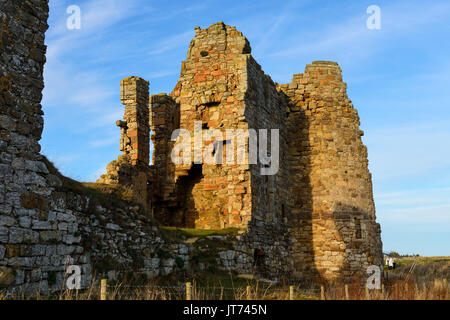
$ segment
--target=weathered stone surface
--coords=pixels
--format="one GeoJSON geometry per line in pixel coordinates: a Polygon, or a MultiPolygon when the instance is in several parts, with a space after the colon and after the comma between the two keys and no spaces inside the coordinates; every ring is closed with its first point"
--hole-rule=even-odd
{"type": "Polygon", "coordinates": [[[3,286],[8,286],[14,283],[16,278],[16,275],[14,269],[12,268],[1,266],[0,267],[0,285],[3,286]]]}
{"type": "MultiPolygon", "coordinates": [[[[197,28],[195,37],[190,45],[186,59],[182,64],[180,79],[170,95],[160,94],[151,96],[149,121],[154,145],[153,164],[144,169],[140,165],[125,171],[118,166],[125,158],[120,158],[108,166],[109,178],[103,176],[100,181],[106,183],[121,183],[115,172],[136,172],[141,170],[154,173],[148,176],[147,203],[158,220],[163,224],[206,229],[237,227],[248,231],[241,240],[248,251],[259,252],[258,263],[262,272],[269,270],[273,274],[294,274],[297,278],[310,277],[328,280],[348,277],[363,270],[369,263],[381,265],[380,226],[376,223],[372,191],[371,176],[368,169],[366,148],[362,143],[358,115],[346,93],[346,84],[342,81],[341,70],[336,62],[316,61],[306,67],[305,74],[294,74],[292,83],[279,85],[273,82],[250,55],[250,46],[246,38],[234,28],[219,22],[205,29],[197,28]],[[238,165],[218,162],[197,164],[194,156],[191,164],[174,165],[169,158],[174,147],[171,135],[176,128],[186,129],[192,134],[197,130],[193,121],[201,122],[200,133],[205,134],[215,129],[224,134],[227,129],[279,129],[279,171],[274,175],[264,176],[259,173],[264,165],[247,163],[238,165]],[[276,262],[287,260],[293,261],[280,267],[276,262]]],[[[140,101],[136,83],[142,79],[131,77],[124,80],[122,87],[130,86],[128,102],[140,101]]],[[[122,133],[121,149],[126,157],[124,130],[129,127],[126,104],[124,121],[118,121],[122,133]]],[[[222,259],[225,267],[234,266],[234,262],[225,255],[222,259]]],[[[199,147],[194,135],[191,148],[194,154],[199,147]]],[[[147,130],[146,124],[136,123],[143,128],[147,130]]],[[[222,146],[224,159],[227,149],[222,146]]]]}
{"type": "Polygon", "coordinates": [[[6,250],[6,248],[4,246],[0,245],[0,260],[4,258],[6,250]]]}
{"type": "MultiPolygon", "coordinates": [[[[3,0],[0,11],[0,177],[0,284],[12,292],[31,294],[54,291],[62,288],[68,261],[82,267],[82,286],[89,286],[93,272],[105,275],[114,271],[115,277],[131,266],[151,276],[167,275],[181,268],[207,268],[209,263],[196,261],[193,252],[210,252],[207,244],[198,239],[180,244],[166,242],[148,217],[153,213],[163,223],[207,229],[236,227],[241,229],[238,237],[229,236],[209,238],[221,247],[207,261],[216,260],[220,267],[248,274],[259,273],[272,278],[289,277],[321,277],[326,280],[352,276],[366,267],[368,263],[379,264],[381,257],[380,227],[376,224],[370,173],[367,168],[367,150],[362,144],[357,113],[347,96],[337,64],[323,61],[308,65],[304,74],[295,74],[291,84],[276,85],[252,57],[249,42],[236,28],[217,23],[205,29],[198,28],[182,67],[180,78],[172,93],[149,96],[147,81],[137,77],[128,77],[121,82],[121,101],[125,105],[124,120],[118,122],[121,132],[120,149],[125,153],[107,166],[107,174],[98,182],[126,186],[143,208],[125,203],[119,208],[95,203],[92,197],[68,190],[40,154],[39,140],[43,129],[42,95],[45,54],[44,34],[47,29],[48,1],[3,0]],[[264,164],[203,164],[175,165],[169,160],[174,144],[171,140],[172,131],[181,127],[193,132],[195,119],[201,122],[201,131],[235,129],[280,129],[280,167],[277,175],[265,176],[259,174],[264,164]],[[149,129],[155,148],[151,166],[149,162],[149,129]]],[[[230,143],[222,140],[225,160],[230,143]]]]}

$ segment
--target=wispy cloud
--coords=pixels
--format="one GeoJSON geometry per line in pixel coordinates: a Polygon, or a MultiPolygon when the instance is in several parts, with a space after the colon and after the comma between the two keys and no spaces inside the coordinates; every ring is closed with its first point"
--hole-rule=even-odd
{"type": "Polygon", "coordinates": [[[406,6],[397,2],[390,4],[381,5],[382,19],[382,28],[379,32],[366,29],[366,22],[367,16],[364,7],[358,6],[354,9],[362,10],[355,15],[340,22],[333,19],[323,21],[323,28],[312,32],[309,28],[290,39],[294,40],[279,50],[269,53],[267,56],[281,58],[296,57],[306,55],[324,55],[334,57],[338,57],[340,61],[350,62],[356,59],[367,58],[377,54],[391,44],[386,39],[394,39],[406,35],[411,36],[437,21],[446,21],[450,16],[450,3],[430,3],[424,4],[412,3],[406,6]]]}
{"type": "Polygon", "coordinates": [[[85,1],[79,4],[81,11],[81,29],[72,30],[68,30],[66,26],[66,21],[69,16],[66,12],[66,8],[73,3],[67,1],[55,3],[51,3],[51,27],[47,33],[48,49],[47,55],[49,60],[66,52],[73,50],[77,47],[83,46],[96,39],[106,30],[113,25],[121,21],[142,11],[137,11],[139,0],[133,0],[124,1],[116,0],[96,0],[94,1],[85,1]]]}
{"type": "Polygon", "coordinates": [[[195,33],[194,34],[194,30],[190,30],[182,33],[177,34],[170,36],[167,38],[165,38],[157,43],[154,44],[155,49],[148,52],[150,56],[163,54],[164,53],[175,48],[182,46],[186,46],[193,37],[195,33]]]}
{"type": "Polygon", "coordinates": [[[423,222],[430,223],[439,223],[448,225],[450,228],[450,186],[443,188],[435,188],[412,190],[407,190],[381,194],[375,194],[376,205],[379,210],[378,217],[384,222],[401,221],[405,223],[419,223],[423,222]]]}
{"type": "Polygon", "coordinates": [[[116,133],[115,135],[110,137],[98,140],[94,140],[89,142],[90,145],[94,147],[102,147],[111,145],[119,143],[118,142],[118,136],[116,133]]]}
{"type": "Polygon", "coordinates": [[[89,175],[88,176],[88,181],[95,181],[99,179],[101,175],[106,174],[106,167],[107,163],[105,163],[104,166],[101,167],[96,170],[89,175]]]}
{"type": "Polygon", "coordinates": [[[169,70],[165,71],[153,72],[149,74],[148,73],[148,78],[151,79],[163,78],[164,77],[171,76],[177,74],[177,72],[173,70],[169,70]]]}
{"type": "Polygon", "coordinates": [[[47,157],[63,175],[69,176],[72,172],[71,168],[73,168],[74,164],[75,163],[80,159],[81,155],[77,153],[74,153],[62,155],[58,154],[53,151],[54,152],[46,153],[47,157]]]}
{"type": "Polygon", "coordinates": [[[447,145],[450,140],[450,123],[445,121],[440,122],[428,123],[409,125],[400,125],[393,127],[372,128],[368,131],[364,140],[369,149],[370,166],[376,180],[391,180],[408,177],[409,179],[416,177],[421,178],[431,170],[450,168],[450,148],[442,147],[447,145]]]}
{"type": "Polygon", "coordinates": [[[295,1],[290,1],[284,6],[280,14],[276,15],[274,20],[270,28],[264,32],[264,34],[255,47],[255,51],[264,52],[268,46],[272,45],[272,41],[270,41],[274,36],[281,26],[294,17],[299,18],[297,12],[292,11],[295,1]]]}
{"type": "Polygon", "coordinates": [[[381,217],[379,214],[379,218],[383,221],[397,222],[404,223],[419,223],[438,224],[442,227],[447,225],[447,230],[450,226],[450,204],[446,205],[436,206],[427,206],[410,208],[394,209],[387,209],[381,217]]]}
{"type": "Polygon", "coordinates": [[[450,187],[446,188],[434,188],[414,190],[400,191],[388,193],[384,193],[376,194],[377,202],[378,205],[390,205],[413,206],[419,204],[424,205],[422,204],[432,205],[446,203],[450,203],[450,187]]]}

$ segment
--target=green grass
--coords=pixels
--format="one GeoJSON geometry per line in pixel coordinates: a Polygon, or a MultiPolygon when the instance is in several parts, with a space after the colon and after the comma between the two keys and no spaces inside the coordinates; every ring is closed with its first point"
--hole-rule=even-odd
{"type": "Polygon", "coordinates": [[[229,236],[233,237],[238,235],[240,229],[234,228],[215,230],[192,229],[190,228],[179,228],[173,227],[161,226],[160,230],[163,236],[167,240],[177,241],[180,240],[185,240],[191,238],[202,238],[215,235],[218,236],[229,236]]]}
{"type": "Polygon", "coordinates": [[[450,258],[446,257],[440,258],[432,258],[434,257],[429,258],[425,257],[421,257],[413,258],[406,257],[404,258],[397,258],[397,259],[400,264],[409,265],[414,263],[422,265],[436,262],[444,263],[445,262],[450,262],[450,258]]]}

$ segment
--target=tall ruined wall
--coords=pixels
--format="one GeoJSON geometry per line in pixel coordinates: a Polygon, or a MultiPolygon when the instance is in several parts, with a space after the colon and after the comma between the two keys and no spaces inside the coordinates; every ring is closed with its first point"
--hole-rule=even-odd
{"type": "Polygon", "coordinates": [[[252,254],[251,263],[254,267],[251,271],[273,279],[287,279],[291,278],[294,266],[289,255],[291,243],[287,226],[287,214],[289,210],[289,193],[280,191],[287,190],[288,186],[286,126],[286,111],[288,100],[282,92],[278,91],[276,85],[269,76],[264,73],[260,66],[249,53],[246,58],[246,66],[245,71],[247,83],[245,95],[245,120],[248,124],[249,129],[254,129],[258,139],[258,163],[250,165],[251,207],[251,220],[248,225],[247,233],[242,237],[243,241],[237,246],[252,254]],[[279,158],[277,163],[263,164],[259,152],[261,148],[261,130],[267,130],[267,155],[271,153],[271,144],[278,144],[279,158]],[[273,172],[269,174],[263,174],[261,170],[273,167],[273,172]],[[278,130],[278,141],[272,134],[272,129],[278,130]]]}
{"type": "Polygon", "coordinates": [[[47,29],[48,5],[47,1],[35,1],[33,5],[26,1],[2,1],[0,8],[0,129],[0,263],[0,274],[10,273],[11,267],[25,263],[12,254],[10,244],[19,244],[25,242],[36,242],[39,238],[39,231],[30,229],[31,225],[37,228],[46,217],[42,213],[46,208],[44,197],[49,195],[50,190],[47,185],[53,182],[46,166],[39,155],[40,147],[38,142],[43,129],[43,114],[40,103],[42,97],[43,81],[43,71],[46,48],[44,44],[44,34],[47,29]]]}
{"type": "MultiPolygon", "coordinates": [[[[54,167],[40,153],[39,141],[43,127],[41,104],[45,55],[44,34],[47,29],[48,1],[2,0],[0,7],[0,216],[0,290],[7,288],[8,292],[30,294],[43,293],[64,288],[65,271],[69,264],[80,266],[82,287],[88,286],[94,272],[101,273],[114,270],[124,271],[128,269],[154,274],[172,272],[175,261],[168,261],[158,257],[157,250],[165,244],[149,220],[137,206],[113,197],[109,197],[60,175],[54,167]]],[[[179,255],[178,246],[171,246],[179,255]]],[[[187,254],[186,249],[182,249],[183,254],[187,254]]]]}
{"type": "Polygon", "coordinates": [[[149,164],[149,110],[148,106],[149,96],[149,82],[140,77],[128,77],[121,81],[121,102],[125,105],[124,120],[121,126],[122,131],[121,134],[122,136],[121,151],[130,158],[132,164],[136,164],[141,163],[147,165],[149,164]]]}
{"type": "Polygon", "coordinates": [[[358,272],[364,272],[368,265],[382,265],[380,227],[375,221],[375,212],[372,189],[371,176],[368,169],[367,150],[361,139],[362,134],[358,115],[346,93],[346,85],[342,80],[341,71],[338,65],[333,62],[316,61],[307,66],[304,74],[295,74],[292,83],[280,86],[291,100],[288,122],[288,161],[290,165],[291,187],[291,211],[290,218],[294,244],[291,250],[295,261],[296,277],[309,277],[314,276],[328,280],[351,276],[358,272]]]}
{"type": "Polygon", "coordinates": [[[260,144],[261,142],[260,129],[267,130],[267,136],[268,144],[266,154],[271,154],[271,143],[278,143],[279,159],[273,174],[262,174],[261,169],[269,166],[263,164],[260,158],[257,165],[251,165],[252,209],[253,219],[257,219],[269,223],[279,224],[284,221],[287,210],[287,193],[280,194],[279,190],[287,190],[286,151],[286,116],[287,100],[284,95],[278,91],[275,84],[269,76],[265,74],[258,63],[249,55],[247,61],[247,76],[248,86],[245,97],[245,117],[249,127],[256,130],[260,144]],[[272,129],[278,130],[279,140],[272,140],[272,129]]]}
{"type": "Polygon", "coordinates": [[[20,194],[25,191],[31,191],[46,195],[45,180],[39,174],[48,172],[44,164],[40,161],[39,154],[40,148],[39,141],[43,128],[43,114],[40,103],[42,96],[41,92],[44,86],[42,73],[45,60],[46,47],[44,43],[44,34],[48,27],[47,23],[48,9],[47,1],[36,1],[34,6],[29,5],[27,1],[3,1],[0,10],[0,90],[0,127],[1,131],[0,150],[0,200],[2,204],[0,213],[10,214],[13,207],[20,205],[20,194]]]}
{"type": "MultiPolygon", "coordinates": [[[[180,126],[194,134],[194,120],[201,121],[203,135],[208,130],[218,129],[223,133],[223,156],[226,157],[227,148],[231,148],[231,144],[226,144],[225,129],[248,129],[248,124],[245,120],[245,93],[247,88],[246,69],[246,53],[250,53],[250,47],[246,38],[233,27],[226,26],[222,23],[217,23],[206,29],[197,28],[195,37],[191,42],[186,59],[183,63],[180,79],[172,95],[180,105],[180,126]]],[[[189,168],[182,166],[177,168],[178,184],[180,188],[180,193],[185,195],[185,207],[178,215],[184,217],[184,225],[191,227],[213,229],[232,227],[246,227],[251,218],[251,198],[250,173],[248,164],[238,164],[225,164],[219,165],[203,163],[193,165],[189,168]]],[[[213,139],[205,139],[203,147],[213,139]]]]}
{"type": "Polygon", "coordinates": [[[120,90],[121,102],[125,107],[123,120],[116,121],[116,125],[120,128],[120,150],[124,153],[107,165],[107,173],[101,176],[96,183],[121,185],[129,189],[133,195],[133,199],[146,207],[150,213],[152,206],[152,191],[153,173],[149,165],[150,131],[148,102],[149,100],[149,82],[139,77],[130,76],[122,80],[120,84],[120,90]]]}
{"type": "Polygon", "coordinates": [[[172,97],[166,94],[159,94],[157,95],[152,95],[150,99],[150,126],[152,133],[151,137],[153,144],[152,160],[154,172],[154,178],[151,187],[153,195],[154,206],[156,209],[154,213],[156,219],[164,224],[170,224],[171,208],[176,208],[180,207],[178,196],[176,192],[175,181],[175,165],[172,161],[171,154],[175,142],[171,140],[173,131],[180,128],[180,111],[179,106],[172,97]]]}
{"type": "Polygon", "coordinates": [[[234,28],[219,22],[205,29],[198,28],[188,50],[187,60],[183,62],[180,79],[172,94],[180,106],[180,127],[195,132],[194,121],[202,121],[202,131],[218,129],[223,133],[223,165],[207,164],[176,167],[177,184],[179,188],[179,194],[186,196],[185,211],[180,213],[176,222],[192,227],[201,228],[215,228],[238,227],[246,230],[236,245],[236,250],[241,253],[242,260],[228,261],[226,266],[250,273],[256,272],[274,278],[289,275],[293,267],[288,258],[290,244],[287,230],[284,224],[287,211],[287,194],[278,192],[287,188],[286,169],[286,110],[287,100],[284,94],[278,91],[274,82],[264,73],[259,65],[250,55],[251,49],[247,39],[234,28]],[[246,160],[242,163],[237,163],[239,152],[237,147],[242,141],[234,140],[231,144],[230,137],[225,137],[226,129],[242,130],[238,135],[244,135],[253,129],[258,136],[258,129],[268,129],[269,142],[272,129],[279,129],[280,159],[278,172],[274,175],[261,175],[262,163],[250,164],[248,151],[249,145],[248,136],[243,140],[246,160]],[[234,153],[235,164],[226,163],[227,153],[234,153]],[[188,218],[183,221],[182,216],[188,218]]]}

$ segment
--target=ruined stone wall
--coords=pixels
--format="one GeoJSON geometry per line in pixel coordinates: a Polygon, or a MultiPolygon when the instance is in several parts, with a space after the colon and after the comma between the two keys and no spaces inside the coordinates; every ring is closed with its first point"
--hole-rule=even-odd
{"type": "Polygon", "coordinates": [[[147,250],[156,250],[164,243],[148,219],[139,208],[118,200],[106,201],[106,206],[98,202],[95,191],[85,188],[80,184],[61,176],[40,153],[39,141],[43,127],[43,115],[41,104],[45,55],[44,34],[47,29],[48,1],[2,0],[0,8],[0,178],[0,289],[7,288],[9,292],[32,294],[39,292],[46,294],[50,291],[62,289],[67,265],[72,264],[78,265],[82,271],[82,287],[88,285],[94,272],[132,268],[147,272],[172,271],[166,267],[174,262],[166,262],[147,250]]]}
{"type": "Polygon", "coordinates": [[[361,139],[363,133],[359,128],[360,123],[358,115],[346,93],[346,85],[342,80],[341,71],[338,65],[333,62],[316,61],[307,66],[304,74],[295,74],[292,83],[280,86],[291,99],[288,121],[288,160],[290,167],[291,184],[290,189],[291,212],[289,219],[292,225],[292,235],[293,241],[292,254],[295,261],[295,272],[298,277],[316,277],[328,280],[333,279],[348,278],[358,272],[362,273],[369,264],[382,265],[380,227],[375,221],[375,212],[372,189],[371,176],[368,169],[367,150],[361,139]]]}
{"type": "Polygon", "coordinates": [[[189,48],[187,60],[183,62],[180,79],[172,94],[180,106],[180,127],[195,132],[194,120],[201,120],[203,133],[207,130],[218,129],[224,134],[223,139],[230,139],[224,135],[227,129],[243,130],[240,134],[247,134],[248,129],[254,129],[258,136],[258,129],[269,129],[268,135],[270,140],[270,129],[278,129],[280,140],[280,168],[276,175],[261,175],[262,163],[250,164],[248,151],[249,145],[248,136],[243,140],[245,145],[245,160],[242,164],[237,163],[239,140],[226,140],[223,149],[224,161],[222,165],[208,164],[186,166],[177,166],[176,175],[178,183],[187,198],[185,205],[187,210],[180,215],[189,219],[176,221],[190,227],[203,228],[216,228],[237,227],[246,230],[235,244],[235,251],[222,254],[223,267],[245,273],[257,273],[274,278],[288,275],[292,270],[293,265],[289,263],[288,255],[290,244],[287,229],[283,223],[288,209],[287,193],[280,194],[279,190],[287,189],[286,168],[286,112],[287,100],[284,94],[277,91],[275,83],[264,73],[259,65],[250,55],[251,49],[247,39],[233,27],[227,26],[220,22],[213,25],[206,29],[196,29],[196,35],[189,48]],[[234,152],[236,164],[226,163],[227,152],[234,152]],[[188,217],[194,217],[193,221],[188,217]]]}
{"type": "Polygon", "coordinates": [[[97,181],[99,183],[120,185],[128,189],[132,192],[134,200],[142,204],[151,212],[152,208],[152,184],[154,180],[153,173],[149,165],[149,156],[150,146],[149,141],[150,131],[148,102],[149,98],[149,82],[141,78],[132,76],[122,80],[120,84],[121,101],[125,106],[123,121],[119,120],[115,123],[120,129],[120,150],[124,153],[106,166],[107,173],[101,176],[97,181]]]}
{"type": "MultiPolygon", "coordinates": [[[[264,73],[260,65],[247,53],[245,64],[245,75],[246,83],[244,116],[250,130],[254,129],[258,139],[258,159],[257,164],[250,164],[251,220],[248,224],[247,231],[236,244],[236,248],[247,255],[240,255],[241,259],[246,259],[246,263],[240,266],[242,273],[255,273],[273,279],[290,279],[294,267],[290,257],[291,243],[287,226],[287,214],[289,210],[288,199],[290,195],[286,192],[279,192],[288,188],[287,166],[286,125],[286,116],[287,100],[285,95],[277,90],[276,85],[269,76],[264,73]],[[268,147],[266,154],[271,154],[271,143],[279,143],[279,149],[278,170],[271,174],[263,174],[261,170],[274,164],[263,165],[259,152],[261,141],[260,129],[267,130],[268,147]],[[279,140],[273,140],[271,129],[278,130],[279,140]]],[[[238,265],[238,262],[227,261],[230,266],[238,265]]]]}
{"type": "Polygon", "coordinates": [[[43,70],[46,48],[44,44],[44,34],[47,29],[48,6],[47,1],[36,1],[33,5],[26,1],[3,1],[0,10],[0,106],[0,241],[0,273],[5,274],[12,272],[11,267],[24,262],[12,255],[9,247],[10,243],[17,244],[27,241],[37,241],[39,237],[39,232],[30,229],[31,225],[38,227],[45,217],[41,213],[46,207],[43,199],[51,192],[47,185],[52,182],[51,176],[47,176],[48,170],[39,155],[40,147],[38,142],[41,136],[43,125],[43,114],[40,103],[42,97],[43,81],[43,70]],[[37,210],[30,210],[32,205],[37,210]]]}
{"type": "Polygon", "coordinates": [[[44,33],[48,27],[46,22],[48,9],[47,1],[36,1],[36,5],[32,6],[25,1],[3,1],[0,10],[0,78],[0,130],[0,171],[1,175],[0,184],[1,214],[10,214],[14,206],[18,206],[20,202],[20,194],[25,191],[35,192],[44,195],[48,192],[45,179],[39,174],[48,173],[38,154],[40,150],[39,140],[43,129],[43,114],[40,103],[42,96],[41,92],[44,86],[42,73],[45,59],[44,33]]]}
{"type": "Polygon", "coordinates": [[[128,77],[121,81],[121,102],[125,105],[124,120],[120,125],[122,138],[121,149],[130,159],[132,164],[142,163],[148,165],[149,163],[149,110],[148,106],[149,96],[149,82],[140,77],[128,77]]]}
{"type": "Polygon", "coordinates": [[[278,130],[279,140],[272,143],[279,143],[279,149],[278,170],[273,172],[275,174],[263,174],[261,169],[269,166],[262,163],[260,155],[258,153],[258,163],[250,166],[251,172],[252,206],[252,218],[266,222],[276,224],[283,223],[287,210],[287,194],[278,192],[287,189],[286,152],[286,116],[287,100],[283,93],[278,92],[275,84],[269,76],[264,74],[259,64],[250,56],[247,58],[247,78],[248,84],[245,101],[246,105],[245,110],[245,117],[250,129],[255,129],[258,135],[259,146],[261,146],[261,140],[260,129],[267,130],[267,135],[268,145],[266,154],[270,154],[272,141],[272,129],[278,130]]]}
{"type": "Polygon", "coordinates": [[[172,97],[166,94],[159,94],[157,95],[152,95],[150,101],[150,126],[152,133],[153,150],[152,159],[154,174],[154,178],[151,186],[153,195],[153,200],[155,209],[154,214],[156,219],[164,224],[171,224],[172,220],[170,220],[172,210],[181,206],[176,190],[175,180],[175,164],[172,162],[171,155],[175,142],[171,140],[172,134],[175,130],[180,128],[180,111],[179,106],[172,97]]]}
{"type": "MultiPolygon", "coordinates": [[[[246,53],[250,53],[250,47],[246,38],[233,27],[226,26],[222,23],[217,23],[206,29],[197,28],[195,37],[192,41],[188,51],[187,58],[183,63],[180,79],[172,95],[180,105],[180,126],[194,134],[194,120],[201,121],[202,125],[201,131],[205,134],[207,130],[217,129],[221,131],[225,141],[225,129],[248,129],[248,124],[245,120],[245,93],[247,88],[246,69],[246,53]]],[[[187,170],[183,165],[176,171],[179,177],[180,193],[185,195],[185,208],[179,215],[184,217],[184,225],[197,228],[214,229],[232,227],[246,227],[251,218],[251,200],[250,173],[248,164],[238,164],[225,164],[219,165],[203,163],[192,166],[187,170]]],[[[224,141],[223,156],[226,157],[227,147],[231,153],[232,144],[224,141]]],[[[214,139],[205,139],[204,147],[214,139]]]]}
{"type": "MultiPolygon", "coordinates": [[[[1,61],[0,124],[1,128],[0,145],[0,218],[0,290],[6,288],[8,293],[43,294],[63,289],[67,266],[72,264],[81,267],[81,288],[89,286],[93,276],[102,277],[107,274],[111,278],[130,271],[134,274],[144,273],[151,277],[168,274],[179,270],[175,260],[184,260],[183,270],[189,270],[196,261],[196,252],[206,252],[210,261],[208,248],[202,249],[201,245],[189,245],[181,242],[169,242],[165,240],[144,209],[114,197],[106,197],[100,192],[84,186],[60,175],[46,159],[39,154],[39,141],[43,125],[42,113],[40,104],[43,85],[42,71],[45,58],[44,33],[47,28],[48,5],[46,1],[35,1],[31,7],[28,1],[3,1],[0,13],[1,37],[1,61]]],[[[145,102],[146,87],[139,89],[139,79],[130,77],[127,81],[136,80],[136,87],[125,91],[126,99],[125,123],[119,123],[122,131],[121,144],[124,154],[108,165],[108,174],[101,178],[105,184],[137,187],[135,178],[147,182],[152,181],[152,172],[157,168],[151,168],[146,157],[149,140],[142,139],[144,153],[140,153],[140,136],[149,134],[149,120],[143,108],[137,110],[137,105],[127,108],[135,103],[142,106],[145,102]],[[129,130],[137,127],[130,124],[143,122],[144,132],[129,130]],[[144,115],[141,121],[133,121],[140,113],[144,115]]],[[[231,247],[212,253],[217,256],[215,263],[227,270],[251,271],[253,250],[244,248],[245,240],[234,239],[231,247]]],[[[152,124],[158,126],[156,104],[152,124]]],[[[163,132],[159,126],[154,132],[163,132]]],[[[204,264],[199,268],[209,267],[204,264]]]]}

